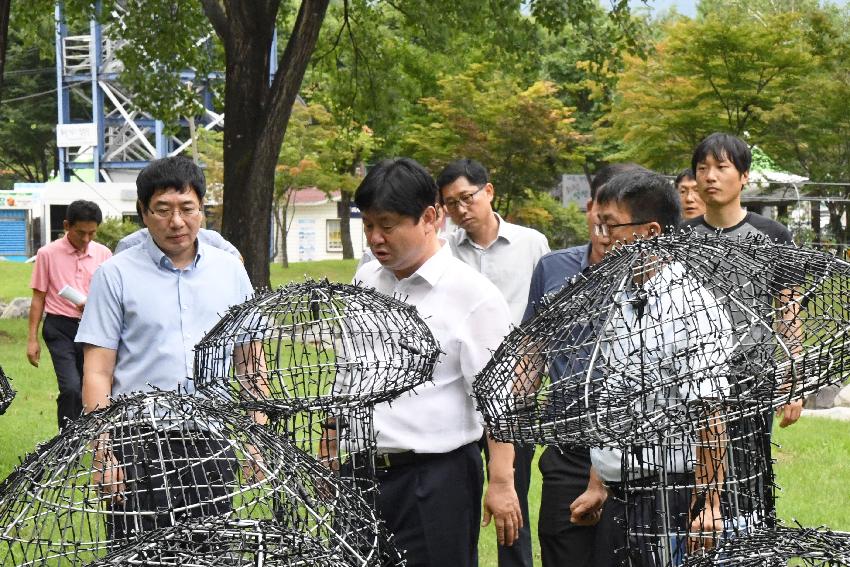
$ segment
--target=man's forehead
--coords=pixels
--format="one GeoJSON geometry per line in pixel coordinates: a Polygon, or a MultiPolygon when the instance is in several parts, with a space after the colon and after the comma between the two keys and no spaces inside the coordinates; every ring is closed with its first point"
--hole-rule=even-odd
{"type": "Polygon", "coordinates": [[[177,201],[181,203],[190,202],[198,203],[199,201],[196,191],[190,187],[187,187],[183,189],[170,188],[162,189],[157,189],[151,197],[151,202],[162,201],[177,201]]]}
{"type": "Polygon", "coordinates": [[[388,220],[395,220],[400,219],[403,215],[390,211],[383,210],[377,209],[371,209],[362,211],[362,216],[367,219],[375,221],[388,220]]]}
{"type": "Polygon", "coordinates": [[[704,158],[697,163],[702,164],[709,162],[710,161],[718,163],[727,162],[731,162],[728,153],[724,151],[719,152],[721,153],[715,154],[710,152],[706,154],[704,158]]]}

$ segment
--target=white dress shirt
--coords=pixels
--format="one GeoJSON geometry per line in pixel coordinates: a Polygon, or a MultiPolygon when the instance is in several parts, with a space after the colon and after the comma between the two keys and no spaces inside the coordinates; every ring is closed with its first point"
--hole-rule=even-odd
{"type": "Polygon", "coordinates": [[[354,281],[388,295],[394,295],[414,306],[437,340],[442,352],[434,369],[433,380],[411,390],[393,401],[375,405],[374,422],[379,453],[411,451],[422,453],[445,453],[481,438],[483,418],[476,409],[472,392],[472,380],[482,369],[509,330],[510,314],[502,294],[489,280],[453,256],[450,247],[445,245],[409,277],[399,280],[376,260],[366,264],[357,271],[354,281]]]}
{"type": "Polygon", "coordinates": [[[546,237],[536,230],[504,221],[498,214],[494,213],[499,223],[497,238],[486,248],[475,243],[463,228],[459,228],[446,237],[455,256],[485,276],[502,292],[509,306],[512,325],[519,325],[522,321],[528,299],[529,288],[533,271],[539,259],[550,251],[546,237]]]}
{"type": "MultiPolygon", "coordinates": [[[[598,404],[603,407],[606,397],[617,398],[620,391],[633,399],[632,410],[618,413],[625,419],[630,413],[635,421],[623,425],[630,432],[639,432],[643,425],[655,430],[659,425],[658,420],[684,420],[695,411],[687,402],[700,398],[719,398],[728,390],[727,361],[734,349],[733,330],[724,308],[706,288],[687,274],[680,263],[669,263],[644,284],[646,303],[641,307],[632,291],[619,292],[614,299],[616,310],[601,339],[603,383],[595,386],[599,391],[598,404]],[[650,421],[645,418],[650,412],[655,418],[650,421]]],[[[637,449],[627,465],[629,479],[662,473],[682,473],[693,469],[695,460],[694,439],[681,433],[682,429],[674,427],[666,439],[667,449],[656,446],[637,449]]],[[[623,482],[621,450],[613,448],[592,448],[591,460],[601,478],[608,482],[623,482]]],[[[622,400],[612,399],[614,406],[624,407],[622,400]]]]}

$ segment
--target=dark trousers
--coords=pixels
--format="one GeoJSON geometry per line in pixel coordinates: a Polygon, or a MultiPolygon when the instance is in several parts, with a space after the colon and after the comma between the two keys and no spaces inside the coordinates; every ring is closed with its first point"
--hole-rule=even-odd
{"type": "Polygon", "coordinates": [[[51,314],[46,314],[42,330],[42,335],[52,360],[55,373],[57,377],[59,392],[57,400],[57,411],[58,423],[60,430],[64,429],[68,422],[76,419],[82,414],[82,390],[83,356],[82,345],[75,343],[75,338],[79,324],[79,319],[51,314]]]}
{"type": "Polygon", "coordinates": [[[538,464],[542,477],[542,485],[538,531],[543,567],[590,567],[592,563],[597,526],[577,526],[570,522],[570,506],[574,500],[586,490],[589,476],[590,460],[587,449],[563,452],[553,447],[548,447],[543,451],[538,464]]]}
{"type": "MultiPolygon", "coordinates": [[[[497,545],[498,551],[498,567],[532,567],[533,563],[532,545],[528,505],[528,493],[531,476],[531,469],[536,447],[536,445],[514,444],[515,457],[514,462],[514,486],[520,504],[523,521],[523,526],[519,532],[519,537],[511,546],[497,545]]],[[[485,462],[489,462],[489,451],[486,433],[478,443],[483,448],[485,456],[485,462]]]]}
{"type": "Polygon", "coordinates": [[[461,447],[451,452],[411,464],[376,470],[378,484],[377,509],[388,530],[393,533],[396,546],[405,556],[408,567],[474,567],[477,563],[477,546],[481,514],[481,503],[483,488],[483,472],[480,452],[475,442],[461,447]]]}
{"type": "Polygon", "coordinates": [[[110,540],[122,541],[155,529],[172,526],[174,522],[203,517],[224,515],[232,509],[232,504],[227,495],[232,493],[239,465],[234,453],[223,441],[210,438],[210,433],[204,431],[180,430],[165,432],[143,427],[119,429],[112,434],[112,452],[123,468],[125,491],[123,504],[112,504],[107,520],[107,534],[110,540]]]}

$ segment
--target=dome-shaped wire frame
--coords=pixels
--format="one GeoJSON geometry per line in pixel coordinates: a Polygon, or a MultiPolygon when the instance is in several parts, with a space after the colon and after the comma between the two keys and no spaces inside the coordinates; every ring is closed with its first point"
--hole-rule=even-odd
{"type": "Polygon", "coordinates": [[[850,566],[850,532],[835,532],[825,528],[811,528],[780,526],[762,528],[740,536],[727,539],[716,548],[702,555],[693,554],[683,563],[683,567],[783,567],[790,565],[813,567],[827,567],[850,566]]]}
{"type": "Polygon", "coordinates": [[[150,532],[138,541],[111,553],[95,563],[92,567],[127,567],[144,565],[150,567],[236,567],[260,565],[270,567],[310,566],[315,567],[354,567],[362,564],[347,559],[337,550],[329,549],[320,541],[308,535],[280,526],[273,522],[252,520],[211,520],[188,522],[150,532]]]}
{"type": "Polygon", "coordinates": [[[82,417],[60,435],[38,448],[0,486],[0,565],[87,564],[153,530],[195,519],[213,517],[272,521],[281,527],[322,542],[327,549],[359,565],[391,565],[399,557],[381,528],[375,511],[357,492],[339,482],[334,473],[303,452],[225,406],[217,406],[204,399],[177,395],[172,392],[156,392],[120,398],[107,408],[82,417]]]}
{"type": "Polygon", "coordinates": [[[823,252],[791,245],[778,245],[757,237],[738,239],[684,232],[636,242],[617,249],[544,302],[535,317],[510,333],[474,382],[475,395],[493,436],[500,440],[557,445],[652,444],[661,434],[695,435],[700,421],[710,414],[721,420],[732,420],[786,404],[846,378],[848,371],[847,339],[850,326],[850,264],[823,252]]]}
{"type": "Polygon", "coordinates": [[[255,295],[252,299],[232,308],[196,346],[195,365],[196,387],[236,401],[243,407],[274,413],[378,403],[388,401],[430,379],[439,354],[439,346],[413,306],[369,288],[323,281],[307,280],[255,295]]]}
{"type": "Polygon", "coordinates": [[[11,386],[10,380],[4,372],[1,366],[0,368],[0,415],[4,414],[12,402],[16,394],[14,390],[11,386]]]}

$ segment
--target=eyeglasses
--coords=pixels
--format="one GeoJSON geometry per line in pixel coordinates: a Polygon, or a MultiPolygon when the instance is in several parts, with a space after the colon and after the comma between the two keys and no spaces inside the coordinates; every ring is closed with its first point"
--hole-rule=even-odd
{"type": "Polygon", "coordinates": [[[173,208],[166,208],[148,209],[148,211],[161,219],[170,220],[176,212],[183,220],[193,218],[201,212],[200,208],[193,206],[189,207],[173,208]]]}
{"type": "Polygon", "coordinates": [[[457,199],[450,199],[445,201],[444,204],[447,209],[456,210],[461,204],[467,208],[473,201],[475,196],[483,190],[487,185],[483,185],[475,191],[461,196],[457,199]]]}
{"type": "Polygon", "coordinates": [[[594,231],[597,236],[606,237],[610,235],[611,229],[627,226],[636,226],[646,224],[652,221],[636,221],[636,222],[613,224],[594,224],[594,231]]]}

